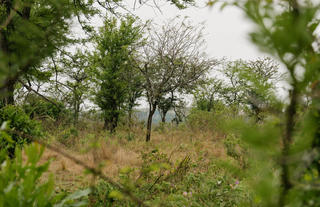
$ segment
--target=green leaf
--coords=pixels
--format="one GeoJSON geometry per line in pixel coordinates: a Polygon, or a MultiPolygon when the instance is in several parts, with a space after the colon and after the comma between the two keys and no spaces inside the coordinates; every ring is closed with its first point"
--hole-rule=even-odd
{"type": "MultiPolygon", "coordinates": [[[[88,188],[88,189],[77,191],[69,195],[65,198],[59,203],[54,205],[54,207],[61,207],[65,206],[66,203],[75,201],[76,200],[87,196],[91,193],[91,189],[88,188]]],[[[80,206],[85,205],[87,204],[84,202],[79,202],[81,203],[77,203],[76,206],[80,206]]]]}
{"type": "Polygon", "coordinates": [[[108,196],[110,198],[116,199],[119,200],[123,200],[124,198],[123,194],[121,192],[114,190],[110,192],[108,196]]]}

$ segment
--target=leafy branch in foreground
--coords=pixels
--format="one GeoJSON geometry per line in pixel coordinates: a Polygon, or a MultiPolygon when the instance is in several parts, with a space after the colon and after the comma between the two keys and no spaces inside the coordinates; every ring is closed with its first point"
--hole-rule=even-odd
{"type": "MultiPolygon", "coordinates": [[[[320,57],[318,45],[319,39],[316,30],[319,26],[318,12],[320,8],[320,4],[313,1],[299,1],[295,0],[281,1],[256,0],[236,1],[230,0],[223,3],[222,6],[231,5],[240,8],[255,26],[254,31],[250,33],[251,40],[263,51],[272,55],[284,65],[289,76],[287,82],[290,86],[288,101],[288,105],[284,108],[285,114],[275,118],[274,122],[270,121],[260,126],[248,127],[243,126],[242,136],[246,141],[250,142],[257,162],[255,164],[266,171],[257,170],[262,173],[258,176],[251,175],[257,181],[255,186],[256,192],[259,197],[262,206],[303,206],[309,202],[313,203],[316,199],[314,196],[317,189],[311,187],[314,180],[309,181],[305,180],[305,176],[315,169],[312,165],[305,163],[305,159],[313,161],[311,163],[318,162],[319,158],[312,156],[311,152],[315,150],[319,153],[318,146],[311,144],[315,140],[320,140],[317,133],[318,128],[313,122],[319,120],[310,114],[319,114],[316,95],[312,96],[311,107],[301,110],[304,103],[303,96],[309,93],[310,88],[318,88],[317,83],[320,78],[319,69],[320,57]],[[300,186],[309,186],[309,188],[304,188],[300,186]],[[271,129],[274,133],[266,131],[271,129]],[[307,120],[306,124],[302,123],[307,120]],[[271,160],[267,162],[263,160],[271,160]]],[[[210,1],[209,4],[214,4],[219,1],[210,1]]],[[[318,93],[316,89],[311,93],[318,93]]],[[[259,175],[256,170],[256,175],[259,175]]]]}
{"type": "Polygon", "coordinates": [[[74,193],[69,195],[61,194],[56,194],[55,191],[53,177],[51,176],[46,180],[40,180],[41,176],[47,171],[50,163],[39,164],[40,159],[44,151],[45,148],[35,143],[25,147],[23,153],[20,149],[16,148],[15,159],[7,159],[1,164],[0,173],[0,206],[16,207],[19,206],[60,207],[83,206],[87,206],[88,204],[86,197],[91,191],[89,188],[81,191],[77,191],[74,193]],[[25,161],[23,155],[24,153],[27,159],[25,161]]]}
{"type": "Polygon", "coordinates": [[[12,105],[8,105],[0,109],[0,123],[2,124],[2,128],[10,130],[10,129],[14,129],[17,133],[10,131],[6,133],[0,129],[0,149],[7,152],[10,158],[15,158],[15,148],[21,147],[30,141],[18,133],[23,133],[27,134],[36,138],[41,138],[43,135],[43,131],[39,122],[33,120],[20,108],[12,105]]]}

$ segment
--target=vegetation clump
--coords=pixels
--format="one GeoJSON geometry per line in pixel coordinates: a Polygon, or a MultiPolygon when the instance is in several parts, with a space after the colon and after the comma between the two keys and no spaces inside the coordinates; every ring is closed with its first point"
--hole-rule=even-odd
{"type": "Polygon", "coordinates": [[[0,134],[1,142],[1,150],[6,150],[10,158],[14,158],[15,147],[21,147],[27,143],[31,143],[33,139],[41,138],[44,133],[41,126],[39,122],[31,119],[19,106],[8,105],[0,109],[0,121],[2,124],[2,130],[0,134]]]}

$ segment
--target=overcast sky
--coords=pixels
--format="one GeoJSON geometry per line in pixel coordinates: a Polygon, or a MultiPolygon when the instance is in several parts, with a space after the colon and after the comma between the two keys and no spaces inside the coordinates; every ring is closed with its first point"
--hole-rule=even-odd
{"type": "MultiPolygon", "coordinates": [[[[205,7],[201,8],[190,7],[189,9],[180,10],[169,4],[161,5],[161,13],[155,8],[148,6],[144,6],[131,12],[143,19],[144,20],[152,19],[155,23],[161,24],[165,20],[174,17],[178,15],[183,16],[187,16],[196,24],[204,22],[205,24],[205,38],[207,42],[207,53],[212,57],[226,57],[232,59],[236,59],[240,58],[245,59],[253,59],[265,56],[265,54],[261,53],[250,41],[247,34],[253,29],[252,25],[243,15],[240,10],[234,7],[228,7],[221,11],[218,7],[212,8],[205,7]]],[[[133,3],[128,3],[128,7],[133,7],[133,3]]],[[[127,2],[134,2],[131,0],[127,0],[127,2]]]]}

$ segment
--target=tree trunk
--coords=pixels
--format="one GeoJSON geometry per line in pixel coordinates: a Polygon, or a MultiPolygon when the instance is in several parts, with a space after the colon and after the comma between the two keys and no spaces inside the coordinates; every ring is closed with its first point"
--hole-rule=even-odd
{"type": "Polygon", "coordinates": [[[103,129],[108,130],[109,130],[108,124],[109,126],[109,121],[106,117],[104,120],[104,125],[103,129]]]}
{"type": "MultiPolygon", "coordinates": [[[[9,24],[4,29],[0,31],[0,47],[1,51],[4,55],[5,58],[9,58],[7,63],[5,63],[11,71],[12,64],[11,55],[12,51],[10,49],[10,43],[9,39],[11,31],[15,29],[13,24],[10,21],[9,24]]],[[[0,91],[0,99],[3,105],[14,105],[14,87],[17,81],[17,77],[10,80],[10,75],[12,74],[10,74],[8,79],[5,81],[6,85],[4,89],[0,91]]],[[[13,0],[6,0],[4,1],[0,1],[0,6],[4,7],[6,10],[6,17],[4,18],[8,18],[11,12],[13,5],[13,0]]],[[[30,7],[24,7],[22,11],[22,15],[24,19],[29,19],[31,10],[30,7]]]]}
{"type": "Polygon", "coordinates": [[[104,128],[105,130],[109,130],[111,132],[109,133],[114,133],[118,123],[119,115],[120,114],[116,114],[114,115],[110,118],[109,116],[109,118],[105,118],[104,121],[104,128]]]}
{"type": "Polygon", "coordinates": [[[164,116],[163,115],[161,119],[162,123],[163,123],[167,122],[166,121],[165,115],[164,116]]]}
{"type": "Polygon", "coordinates": [[[9,105],[14,105],[14,91],[15,81],[9,81],[6,87],[1,91],[1,95],[2,103],[4,106],[9,105]]]}
{"type": "Polygon", "coordinates": [[[129,110],[128,113],[128,124],[130,129],[131,129],[132,123],[132,110],[129,110]]]}
{"type": "Polygon", "coordinates": [[[149,142],[150,140],[151,135],[152,119],[156,109],[156,104],[152,104],[154,105],[150,105],[148,118],[147,123],[147,131],[146,138],[146,142],[149,142]]]}
{"type": "Polygon", "coordinates": [[[112,126],[110,132],[113,133],[114,133],[118,123],[119,115],[120,114],[116,114],[113,118],[112,122],[112,126]]]}
{"type": "Polygon", "coordinates": [[[167,111],[161,111],[163,112],[159,114],[161,114],[161,119],[162,123],[165,123],[166,121],[166,117],[167,111]]]}
{"type": "Polygon", "coordinates": [[[80,105],[79,102],[75,102],[74,117],[74,125],[77,126],[79,118],[80,109],[80,105]]]}
{"type": "Polygon", "coordinates": [[[213,93],[210,97],[208,106],[207,111],[210,112],[212,110],[213,106],[213,93]]]}
{"type": "Polygon", "coordinates": [[[132,126],[132,120],[133,108],[133,104],[129,103],[128,114],[128,124],[130,130],[132,126]]]}
{"type": "MultiPolygon", "coordinates": [[[[287,107],[286,116],[285,130],[284,134],[282,138],[282,143],[281,160],[281,166],[280,164],[281,170],[281,178],[280,182],[281,186],[281,191],[279,197],[279,207],[283,207],[287,205],[285,205],[287,196],[290,190],[292,189],[293,185],[290,179],[290,172],[289,167],[288,160],[290,153],[290,148],[292,144],[293,134],[294,134],[295,118],[297,108],[297,101],[298,93],[297,84],[295,81],[292,85],[293,88],[290,99],[290,105],[287,107]]],[[[288,71],[294,71],[292,70],[288,69],[290,70],[288,71]]]]}
{"type": "MultiPolygon", "coordinates": [[[[0,91],[0,97],[2,101],[3,106],[5,106],[9,104],[14,104],[14,98],[13,93],[14,95],[14,89],[15,81],[9,79],[11,78],[9,76],[5,82],[6,83],[5,87],[0,91]]],[[[7,37],[8,33],[8,31],[2,31],[0,34],[0,46],[3,53],[9,57],[9,53],[10,53],[8,43],[9,42],[7,37]]],[[[11,64],[9,58],[7,63],[6,63],[9,69],[10,69],[11,64]]],[[[11,6],[11,2],[9,1],[4,2],[8,5],[5,6],[9,7],[11,6]]],[[[10,12],[11,8],[7,8],[7,12],[10,12]]],[[[7,30],[13,26],[9,25],[7,27],[7,30]]]]}
{"type": "Polygon", "coordinates": [[[14,91],[15,81],[12,81],[8,84],[7,89],[7,104],[10,105],[14,105],[14,91]]]}

